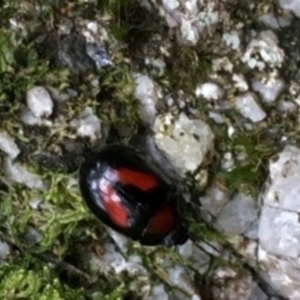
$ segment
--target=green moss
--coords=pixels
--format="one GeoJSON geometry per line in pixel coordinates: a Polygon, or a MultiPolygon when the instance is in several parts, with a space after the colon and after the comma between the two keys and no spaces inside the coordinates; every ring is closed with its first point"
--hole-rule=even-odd
{"type": "Polygon", "coordinates": [[[141,122],[138,111],[138,105],[139,105],[134,96],[135,86],[133,79],[131,75],[131,70],[129,65],[121,61],[114,68],[102,72],[100,83],[100,90],[97,98],[99,103],[96,109],[100,117],[103,122],[118,130],[126,128],[128,134],[127,139],[130,139],[137,131],[141,122]]]}
{"type": "Polygon", "coordinates": [[[241,191],[252,194],[253,196],[257,196],[264,184],[267,178],[267,168],[269,160],[279,149],[278,143],[274,138],[262,133],[256,132],[248,133],[244,132],[236,135],[232,140],[225,142],[227,149],[231,151],[236,157],[240,154],[246,157],[242,162],[237,161],[233,169],[227,172],[221,172],[220,177],[225,181],[225,185],[229,188],[231,192],[241,191]]]}
{"type": "Polygon", "coordinates": [[[25,258],[19,262],[19,264],[13,263],[2,265],[0,269],[0,298],[10,300],[20,299],[41,300],[61,300],[86,299],[83,289],[71,289],[60,282],[49,268],[40,266],[32,261],[25,258]]]}
{"type": "Polygon", "coordinates": [[[16,53],[20,47],[12,34],[0,28],[0,79],[1,83],[0,92],[0,101],[1,123],[8,119],[14,118],[14,114],[18,111],[22,103],[27,90],[29,88],[35,83],[40,82],[40,78],[44,78],[45,74],[48,70],[47,63],[39,61],[34,50],[29,48],[26,53],[22,55],[23,60],[27,61],[23,63],[29,66],[24,68],[16,56],[16,53]]]}
{"type": "Polygon", "coordinates": [[[195,220],[195,217],[191,217],[189,221],[190,221],[190,228],[189,228],[191,233],[192,239],[196,241],[217,242],[223,242],[226,240],[226,236],[218,232],[214,229],[204,222],[199,222],[199,220],[195,220]]]}

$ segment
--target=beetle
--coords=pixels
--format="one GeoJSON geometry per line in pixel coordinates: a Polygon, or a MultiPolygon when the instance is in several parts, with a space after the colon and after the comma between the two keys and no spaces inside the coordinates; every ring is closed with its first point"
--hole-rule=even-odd
{"type": "Polygon", "coordinates": [[[181,214],[181,207],[184,201],[178,192],[177,189],[163,173],[155,165],[136,150],[128,146],[112,144],[104,146],[97,151],[93,152],[83,163],[79,171],[79,184],[82,197],[93,214],[107,226],[141,244],[151,246],[163,244],[169,247],[182,244],[186,242],[188,238],[188,230],[184,220],[181,214]]]}

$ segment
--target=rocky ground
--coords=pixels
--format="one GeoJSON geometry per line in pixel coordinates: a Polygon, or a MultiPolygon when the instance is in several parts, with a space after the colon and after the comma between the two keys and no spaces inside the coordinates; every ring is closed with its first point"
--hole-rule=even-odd
{"type": "Polygon", "coordinates": [[[0,299],[172,299],[233,300],[300,299],[300,227],[299,223],[300,191],[300,114],[300,54],[300,0],[263,1],[213,0],[127,0],[21,1],[1,1],[0,22],[0,203],[0,299]],[[191,240],[176,249],[161,247],[143,247],[104,227],[85,207],[78,189],[78,168],[93,148],[113,142],[133,145],[158,164],[181,186],[187,203],[187,216],[190,224],[191,240]]]}

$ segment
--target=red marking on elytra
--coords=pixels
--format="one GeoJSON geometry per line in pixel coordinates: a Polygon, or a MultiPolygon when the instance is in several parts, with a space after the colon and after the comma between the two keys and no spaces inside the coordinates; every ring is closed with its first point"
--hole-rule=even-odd
{"type": "Polygon", "coordinates": [[[120,198],[107,180],[103,179],[102,179],[99,184],[102,198],[103,198],[104,206],[112,222],[122,228],[126,228],[128,224],[128,213],[125,207],[123,206],[120,198]]]}
{"type": "Polygon", "coordinates": [[[169,205],[165,207],[154,216],[150,221],[147,228],[147,233],[154,234],[162,234],[167,233],[173,229],[175,225],[175,219],[174,210],[173,210],[171,205],[169,205]]]}
{"type": "Polygon", "coordinates": [[[117,170],[117,172],[118,176],[121,183],[126,184],[131,184],[137,187],[143,191],[145,191],[149,190],[158,186],[158,182],[153,175],[148,174],[124,168],[121,168],[117,170]]]}

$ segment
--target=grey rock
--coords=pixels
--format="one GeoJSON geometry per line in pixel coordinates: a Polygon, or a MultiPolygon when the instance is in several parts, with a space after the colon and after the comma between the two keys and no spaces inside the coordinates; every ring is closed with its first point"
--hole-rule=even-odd
{"type": "Polygon", "coordinates": [[[40,178],[36,175],[31,173],[24,168],[23,166],[18,163],[13,163],[10,159],[6,159],[4,163],[5,173],[7,177],[8,180],[26,185],[28,187],[33,189],[44,190],[45,188],[44,184],[40,178]]]}
{"type": "Polygon", "coordinates": [[[168,157],[172,162],[177,170],[182,174],[183,174],[189,171],[194,172],[202,163],[208,151],[213,150],[213,145],[214,135],[210,127],[204,121],[197,119],[191,119],[185,114],[181,112],[177,118],[170,113],[165,114],[157,117],[154,124],[155,137],[155,141],[159,149],[166,153],[168,157]]]}
{"type": "Polygon", "coordinates": [[[148,295],[150,296],[144,298],[144,300],[155,300],[159,299],[164,300],[168,300],[169,298],[169,297],[166,291],[164,286],[162,284],[158,284],[160,285],[157,285],[152,288],[151,295],[148,295]]]}
{"type": "Polygon", "coordinates": [[[17,157],[19,155],[20,151],[20,150],[12,137],[6,132],[1,130],[0,133],[0,150],[7,154],[11,159],[13,159],[17,157]]]}
{"type": "Polygon", "coordinates": [[[82,137],[94,137],[92,138],[99,136],[101,133],[101,122],[98,118],[94,113],[90,107],[86,107],[78,116],[78,117],[74,119],[70,122],[70,126],[74,128],[76,128],[77,132],[78,135],[82,137]]]}
{"type": "Polygon", "coordinates": [[[37,86],[27,91],[26,99],[27,105],[28,107],[36,118],[47,117],[48,117],[52,114],[54,105],[51,97],[49,93],[45,88],[41,86],[37,86]]]}
{"type": "Polygon", "coordinates": [[[87,43],[86,48],[87,54],[92,58],[96,65],[99,69],[103,67],[112,66],[112,62],[111,61],[108,53],[105,48],[100,45],[96,43],[87,43]]]}
{"type": "Polygon", "coordinates": [[[300,18],[300,2],[297,0],[279,0],[279,4],[281,7],[281,8],[286,10],[291,11],[298,17],[300,18]]]}
{"type": "Polygon", "coordinates": [[[268,205],[273,207],[277,207],[291,211],[300,212],[300,149],[293,146],[286,146],[283,151],[279,155],[279,160],[271,162],[269,167],[270,173],[271,184],[267,189],[265,193],[264,199],[264,203],[268,205]]]}
{"type": "Polygon", "coordinates": [[[245,118],[250,119],[253,123],[259,122],[266,118],[266,114],[259,105],[256,100],[253,94],[249,93],[245,94],[237,97],[235,103],[236,107],[245,118]]]}
{"type": "Polygon", "coordinates": [[[158,94],[158,89],[153,80],[147,75],[140,74],[136,73],[138,74],[133,74],[136,86],[135,91],[135,96],[139,101],[140,102],[139,111],[141,118],[147,123],[151,124],[154,122],[156,114],[156,104],[158,100],[159,95],[158,94]]]}
{"type": "Polygon", "coordinates": [[[196,97],[200,97],[201,96],[207,100],[210,101],[216,100],[220,100],[224,95],[224,90],[217,84],[213,82],[207,82],[198,86],[197,87],[195,93],[196,97]]]}
{"type": "Polygon", "coordinates": [[[10,250],[9,245],[5,242],[4,241],[0,241],[0,260],[4,260],[8,255],[10,250]]]}
{"type": "Polygon", "coordinates": [[[258,208],[257,204],[253,198],[242,194],[237,194],[233,200],[227,203],[219,215],[215,224],[216,228],[226,233],[231,234],[241,234],[245,232],[250,228],[252,224],[258,217],[258,208]]]}
{"type": "Polygon", "coordinates": [[[251,226],[248,231],[246,231],[244,235],[248,238],[253,239],[258,239],[258,232],[259,224],[259,220],[257,220],[259,219],[255,220],[253,224],[251,226]]]}
{"type": "Polygon", "coordinates": [[[29,125],[36,125],[40,123],[40,119],[36,117],[28,107],[24,107],[21,112],[20,114],[20,118],[23,123],[29,125]]]}
{"type": "Polygon", "coordinates": [[[258,255],[259,263],[263,270],[263,278],[268,282],[275,292],[274,299],[281,299],[276,297],[280,295],[286,299],[300,299],[300,276],[298,264],[298,259],[293,259],[285,260],[285,258],[272,255],[265,251],[263,247],[259,247],[258,251],[258,255]]]}
{"type": "Polygon", "coordinates": [[[183,245],[178,247],[179,252],[181,256],[187,258],[196,264],[196,268],[198,269],[200,273],[202,273],[206,272],[209,267],[210,257],[210,256],[196,246],[189,240],[183,245]]]}
{"type": "Polygon", "coordinates": [[[261,213],[259,227],[259,240],[262,247],[268,252],[275,255],[283,255],[292,258],[297,258],[300,253],[300,227],[299,218],[298,214],[293,212],[287,211],[283,211],[279,209],[267,206],[264,206],[261,213]]]}
{"type": "Polygon", "coordinates": [[[261,97],[264,102],[269,103],[273,102],[278,97],[279,93],[283,90],[284,86],[284,82],[282,80],[278,79],[273,79],[266,83],[263,82],[258,80],[253,80],[252,82],[252,86],[253,90],[259,93],[261,97]]]}
{"type": "Polygon", "coordinates": [[[229,200],[229,198],[225,191],[224,191],[217,187],[211,187],[207,192],[205,196],[200,198],[200,201],[204,209],[208,211],[213,215],[215,216],[220,213],[220,212],[224,206],[229,200]]]}

